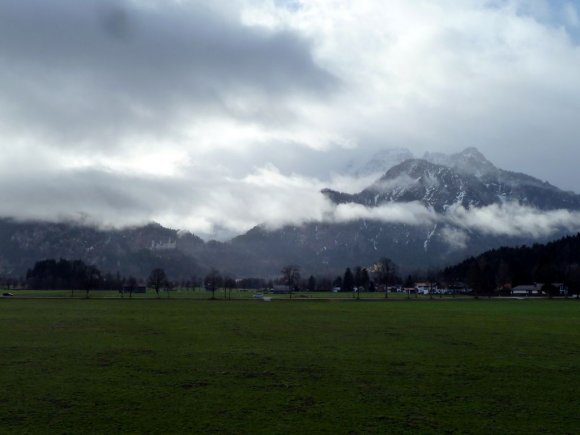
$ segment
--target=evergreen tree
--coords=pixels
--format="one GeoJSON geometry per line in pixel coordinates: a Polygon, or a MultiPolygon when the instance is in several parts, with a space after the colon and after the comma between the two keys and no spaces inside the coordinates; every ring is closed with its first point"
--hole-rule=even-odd
{"type": "Polygon", "coordinates": [[[366,290],[368,290],[370,282],[370,278],[368,272],[366,268],[363,268],[361,272],[361,286],[366,290]]]}
{"type": "Polygon", "coordinates": [[[314,292],[316,289],[316,279],[311,275],[308,280],[308,282],[307,287],[309,292],[314,292]]]}
{"type": "Polygon", "coordinates": [[[343,284],[342,291],[347,292],[352,292],[354,288],[354,277],[349,267],[345,271],[343,278],[343,284]]]}
{"type": "Polygon", "coordinates": [[[354,274],[354,286],[357,290],[358,293],[358,289],[362,284],[362,269],[360,266],[356,266],[354,274]]]}
{"type": "Polygon", "coordinates": [[[137,286],[137,281],[135,277],[131,276],[127,279],[127,290],[129,291],[129,295],[131,299],[132,297],[132,295],[135,290],[137,286]]]}

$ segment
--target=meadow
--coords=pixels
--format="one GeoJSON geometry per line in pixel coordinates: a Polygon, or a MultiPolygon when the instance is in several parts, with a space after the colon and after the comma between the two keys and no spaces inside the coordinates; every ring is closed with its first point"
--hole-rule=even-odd
{"type": "Polygon", "coordinates": [[[0,299],[0,433],[324,433],[341,434],[400,433],[578,433],[580,429],[578,394],[580,383],[580,302],[573,300],[420,300],[379,302],[313,301],[305,302],[221,301],[141,298],[107,299],[0,299]]]}
{"type": "MultiPolygon", "coordinates": [[[[291,299],[311,300],[316,299],[342,299],[347,300],[356,299],[356,294],[349,292],[318,292],[300,291],[289,294],[278,294],[250,289],[236,289],[226,290],[220,289],[215,291],[214,299],[221,300],[245,300],[254,299],[260,295],[278,300],[291,299]]],[[[88,299],[107,299],[111,298],[118,299],[188,299],[205,300],[212,299],[212,292],[202,288],[190,289],[180,288],[169,291],[161,290],[158,296],[153,289],[149,288],[146,293],[135,293],[131,295],[127,292],[122,294],[115,290],[94,290],[89,292],[88,299]]],[[[83,299],[87,298],[86,291],[76,289],[73,293],[69,290],[13,290],[12,293],[18,298],[70,298],[83,299]]],[[[395,299],[452,299],[456,298],[471,299],[471,296],[461,295],[442,295],[434,294],[430,296],[421,294],[412,294],[389,292],[388,299],[395,299]]],[[[361,292],[359,298],[366,300],[380,300],[385,298],[385,292],[361,292]]]]}

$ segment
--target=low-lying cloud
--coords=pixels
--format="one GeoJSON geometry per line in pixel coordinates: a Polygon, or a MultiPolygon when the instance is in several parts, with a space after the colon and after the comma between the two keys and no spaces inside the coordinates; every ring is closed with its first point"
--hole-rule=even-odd
{"type": "Polygon", "coordinates": [[[563,230],[571,232],[580,231],[580,212],[563,209],[553,210],[541,210],[514,202],[499,203],[483,207],[466,208],[459,205],[451,207],[444,213],[437,213],[418,202],[402,203],[394,203],[377,207],[366,207],[359,204],[342,204],[337,206],[333,215],[334,220],[338,222],[366,219],[387,223],[399,223],[415,226],[427,226],[437,224],[443,224],[442,234],[454,247],[466,247],[469,232],[495,236],[540,238],[549,236],[563,230]]]}
{"type": "Polygon", "coordinates": [[[226,239],[245,232],[259,224],[272,231],[285,226],[317,222],[326,223],[345,223],[361,220],[377,221],[386,224],[403,224],[415,227],[439,227],[441,235],[453,249],[465,249],[472,234],[511,237],[542,238],[564,231],[580,231],[580,212],[567,210],[541,210],[513,202],[468,209],[458,205],[450,207],[445,213],[438,213],[419,202],[400,203],[394,202],[371,208],[357,203],[335,204],[320,192],[325,186],[335,188],[348,184],[348,177],[341,175],[325,181],[296,174],[285,174],[272,165],[257,168],[249,174],[239,177],[219,165],[207,167],[192,165],[183,167],[179,174],[172,176],[160,176],[112,173],[106,170],[78,169],[63,171],[49,168],[19,177],[17,170],[0,174],[0,194],[5,200],[0,203],[0,215],[25,219],[39,219],[52,221],[85,219],[98,225],[120,227],[156,221],[166,226],[190,231],[206,239],[226,239]]]}
{"type": "Polygon", "coordinates": [[[441,228],[440,232],[441,236],[452,249],[464,249],[468,246],[470,235],[479,234],[494,236],[538,239],[548,237],[563,231],[570,232],[580,231],[580,211],[573,211],[564,209],[552,210],[541,210],[514,202],[499,203],[483,207],[466,208],[459,205],[451,207],[444,213],[438,213],[418,202],[394,203],[377,207],[366,207],[359,204],[343,204],[336,206],[332,215],[332,222],[348,222],[361,219],[371,220],[389,224],[404,224],[412,226],[430,226],[437,225],[441,228]]]}
{"type": "Polygon", "coordinates": [[[545,211],[513,202],[509,202],[501,204],[494,204],[484,207],[467,209],[461,206],[451,208],[445,215],[445,222],[468,231],[474,231],[485,234],[497,236],[522,236],[536,238],[549,236],[561,230],[574,231],[580,230],[580,212],[563,209],[545,211]]]}
{"type": "Polygon", "coordinates": [[[403,174],[395,178],[385,179],[379,180],[372,184],[368,189],[377,193],[390,192],[394,189],[399,191],[403,191],[417,184],[418,180],[414,179],[407,174],[403,174]]]}
{"type": "Polygon", "coordinates": [[[345,204],[340,204],[335,207],[330,215],[329,221],[339,223],[350,222],[358,220],[366,220],[377,221],[385,223],[401,224],[405,224],[413,226],[422,226],[429,225],[438,220],[437,214],[431,209],[427,208],[419,202],[410,202],[408,203],[393,203],[376,207],[367,207],[360,204],[351,203],[345,204]]]}
{"type": "Polygon", "coordinates": [[[578,228],[578,213],[562,210],[543,212],[513,204],[466,210],[455,207],[442,216],[415,203],[366,208],[355,203],[336,206],[318,192],[326,187],[352,194],[376,182],[331,174],[353,156],[362,157],[385,147],[410,147],[417,156],[424,151],[448,151],[476,145],[500,166],[536,175],[569,189],[578,186],[578,71],[580,67],[578,9],[573,2],[521,1],[458,1],[362,0],[253,0],[173,1],[149,0],[0,0],[0,215],[26,219],[67,220],[85,217],[101,225],[123,226],[153,221],[194,232],[206,238],[227,238],[263,223],[269,228],[312,222],[345,222],[362,219],[419,226],[438,224],[451,246],[465,246],[472,231],[491,235],[539,237],[578,228]],[[557,163],[545,162],[563,155],[557,163]]]}

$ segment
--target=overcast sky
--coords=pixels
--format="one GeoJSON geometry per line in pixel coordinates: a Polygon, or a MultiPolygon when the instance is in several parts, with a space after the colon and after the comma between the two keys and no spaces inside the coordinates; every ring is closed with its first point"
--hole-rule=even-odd
{"type": "Polygon", "coordinates": [[[329,207],[318,191],[327,186],[355,192],[369,180],[353,180],[341,173],[349,160],[363,160],[382,148],[407,147],[417,156],[427,151],[454,152],[474,145],[499,167],[527,173],[566,189],[580,192],[580,1],[557,0],[188,0],[0,0],[0,215],[54,220],[79,217],[114,226],[156,221],[168,226],[187,229],[206,237],[236,234],[264,221],[273,225],[322,218],[329,207]]]}

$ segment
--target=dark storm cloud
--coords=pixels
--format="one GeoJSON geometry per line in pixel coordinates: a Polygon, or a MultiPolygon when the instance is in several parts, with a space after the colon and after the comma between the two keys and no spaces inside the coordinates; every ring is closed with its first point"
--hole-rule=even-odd
{"type": "MultiPolygon", "coordinates": [[[[166,200],[161,201],[160,195],[169,193],[164,188],[164,183],[156,179],[111,173],[95,170],[56,171],[52,170],[45,171],[39,170],[24,177],[13,177],[3,181],[0,193],[6,199],[0,208],[0,214],[4,216],[15,215],[19,218],[57,220],[64,218],[73,219],[87,214],[100,223],[103,215],[110,216],[111,220],[123,225],[123,215],[130,212],[147,216],[153,209],[166,207],[166,200]]],[[[177,196],[180,192],[174,192],[177,196]]]]}
{"type": "Polygon", "coordinates": [[[460,229],[446,232],[451,245],[464,246],[470,231],[535,234],[548,234],[554,226],[580,229],[580,217],[561,211],[546,216],[521,207],[488,208],[476,211],[458,209],[444,217],[433,216],[415,205],[372,210],[355,206],[332,207],[318,191],[326,187],[354,193],[376,180],[349,177],[346,162],[364,162],[379,149],[409,147],[418,157],[426,151],[455,152],[476,145],[496,166],[544,178],[556,185],[578,191],[580,177],[577,172],[580,101],[580,66],[578,2],[538,0],[454,1],[390,0],[367,0],[0,0],[0,215],[54,220],[83,216],[108,225],[133,224],[151,220],[211,237],[218,228],[235,235],[263,222],[272,227],[290,223],[374,219],[389,222],[416,217],[417,224],[453,224],[460,229]]]}
{"type": "Polygon", "coordinates": [[[332,76],[313,63],[308,40],[286,31],[275,31],[242,25],[238,14],[221,12],[219,8],[205,7],[204,2],[151,4],[139,7],[133,2],[115,2],[63,0],[34,0],[18,1],[0,0],[0,126],[5,131],[15,131],[21,136],[32,134],[55,143],[66,145],[73,143],[97,144],[101,147],[120,142],[124,135],[171,134],[179,126],[199,117],[217,115],[274,124],[283,118],[287,121],[293,117],[284,103],[286,98],[305,97],[316,98],[329,92],[336,83],[332,76]]]}

